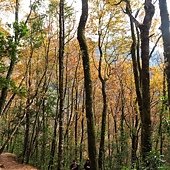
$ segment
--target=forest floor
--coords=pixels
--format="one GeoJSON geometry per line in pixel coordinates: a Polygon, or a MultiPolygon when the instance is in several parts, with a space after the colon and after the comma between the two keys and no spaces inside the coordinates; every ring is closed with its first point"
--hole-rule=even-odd
{"type": "Polygon", "coordinates": [[[0,156],[0,170],[37,170],[37,169],[29,165],[21,164],[17,162],[17,158],[15,154],[7,153],[2,153],[0,156]]]}

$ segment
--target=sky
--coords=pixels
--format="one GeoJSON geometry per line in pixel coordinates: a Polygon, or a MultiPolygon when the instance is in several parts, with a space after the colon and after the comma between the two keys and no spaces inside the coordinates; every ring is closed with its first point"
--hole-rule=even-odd
{"type": "MultiPolygon", "coordinates": [[[[81,0],[66,0],[66,2],[70,5],[72,4],[75,9],[76,17],[77,20],[79,20],[81,13],[81,0]]],[[[21,12],[19,17],[20,19],[25,15],[29,13],[29,10],[30,0],[21,0],[20,3],[21,8],[21,12]]],[[[15,16],[10,14],[9,12],[2,12],[2,10],[1,11],[0,17],[3,24],[4,23],[10,23],[14,22],[14,18],[15,16]]],[[[168,0],[167,1],[168,8],[169,10],[169,17],[170,15],[170,3],[168,3],[168,1],[170,1],[170,0],[168,0]]],[[[160,9],[156,10],[156,15],[159,16],[159,10],[160,9]]],[[[1,6],[0,4],[0,8],[2,9],[1,6]]],[[[49,0],[45,0],[47,1],[49,0]]],[[[45,2],[44,4],[46,4],[45,2]]]]}

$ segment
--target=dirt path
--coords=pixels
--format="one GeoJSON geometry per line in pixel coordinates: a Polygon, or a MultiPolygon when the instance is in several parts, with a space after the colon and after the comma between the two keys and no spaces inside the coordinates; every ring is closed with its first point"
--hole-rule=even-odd
{"type": "Polygon", "coordinates": [[[29,165],[27,165],[21,164],[17,162],[17,158],[15,154],[9,153],[2,153],[0,156],[0,170],[39,170],[29,165]]]}

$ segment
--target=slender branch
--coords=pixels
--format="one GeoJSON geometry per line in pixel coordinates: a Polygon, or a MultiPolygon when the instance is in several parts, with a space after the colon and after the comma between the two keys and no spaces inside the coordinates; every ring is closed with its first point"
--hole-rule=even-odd
{"type": "Polygon", "coordinates": [[[159,41],[161,39],[162,35],[160,35],[157,40],[155,44],[150,53],[149,57],[150,59],[152,55],[155,50],[155,48],[156,48],[159,41]]]}

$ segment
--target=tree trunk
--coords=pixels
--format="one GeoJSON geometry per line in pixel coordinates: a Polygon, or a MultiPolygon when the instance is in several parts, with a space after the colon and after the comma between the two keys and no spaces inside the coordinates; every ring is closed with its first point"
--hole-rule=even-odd
{"type": "MultiPolygon", "coordinates": [[[[17,48],[19,41],[19,32],[17,28],[15,28],[15,38],[14,42],[15,44],[11,47],[13,51],[12,52],[10,56],[9,57],[11,61],[10,62],[9,68],[6,76],[7,84],[6,86],[2,88],[1,92],[0,101],[0,115],[4,113],[1,112],[3,112],[4,104],[5,106],[6,99],[8,92],[9,85],[11,78],[14,68],[17,58],[17,48]]],[[[16,0],[15,13],[15,22],[18,27],[18,20],[19,4],[19,0],[16,0]]]]}
{"type": "Polygon", "coordinates": [[[145,0],[144,6],[145,12],[143,23],[141,25],[133,16],[132,17],[130,4],[127,0],[127,7],[126,5],[127,13],[128,13],[130,17],[131,27],[131,31],[133,43],[132,44],[131,49],[133,64],[134,77],[135,81],[137,100],[138,102],[141,119],[141,155],[144,162],[147,163],[146,166],[149,166],[146,159],[150,152],[152,148],[151,133],[151,125],[150,104],[150,84],[149,65],[149,61],[150,57],[149,52],[149,33],[153,16],[155,11],[154,5],[152,4],[152,0],[145,0]],[[136,39],[134,34],[134,30],[132,22],[133,21],[140,30],[141,46],[141,59],[142,63],[141,70],[140,70],[138,62],[138,60],[136,60],[136,51],[135,53],[136,39]],[[138,70],[137,67],[137,63],[138,65],[138,70]]]}
{"type": "Polygon", "coordinates": [[[132,127],[131,138],[132,142],[131,146],[132,144],[131,153],[131,166],[133,170],[135,166],[136,163],[137,165],[137,157],[138,141],[139,136],[138,138],[139,127],[137,126],[139,126],[138,113],[136,106],[135,108],[134,117],[132,119],[132,127]]]}
{"type": "Polygon", "coordinates": [[[60,9],[59,16],[59,29],[60,27],[59,34],[59,100],[60,98],[59,103],[59,137],[58,154],[58,170],[63,170],[63,151],[64,137],[63,128],[64,112],[64,108],[63,110],[64,104],[64,0],[60,0],[60,4],[59,5],[60,9]]]}
{"type": "Polygon", "coordinates": [[[107,108],[107,102],[106,87],[106,81],[102,81],[102,88],[103,104],[102,118],[101,133],[100,141],[99,154],[99,159],[98,161],[99,165],[99,169],[102,169],[100,170],[104,169],[104,155],[105,151],[104,153],[105,141],[106,126],[106,122],[107,108]]]}
{"type": "Polygon", "coordinates": [[[165,65],[166,77],[167,81],[168,97],[168,105],[170,108],[170,32],[169,28],[170,30],[169,16],[167,7],[167,3],[166,0],[159,0],[159,4],[161,20],[161,27],[163,42],[164,51],[165,65]]]}
{"type": "MultiPolygon", "coordinates": [[[[56,150],[56,143],[57,133],[58,119],[58,107],[56,109],[55,119],[54,120],[53,134],[52,139],[50,152],[50,156],[48,166],[48,170],[52,170],[55,169],[54,166],[54,158],[56,150]]],[[[58,106],[58,99],[57,101],[57,106],[58,106]]]]}
{"type": "Polygon", "coordinates": [[[29,150],[29,138],[30,124],[30,116],[29,109],[27,109],[25,115],[26,113],[26,123],[25,128],[24,141],[23,156],[23,163],[28,163],[29,159],[29,154],[28,156],[29,150]]]}
{"type": "Polygon", "coordinates": [[[95,170],[99,169],[97,167],[97,162],[96,155],[97,157],[96,146],[95,128],[94,125],[94,115],[92,109],[92,84],[90,70],[90,65],[88,49],[86,42],[85,35],[84,36],[85,31],[85,27],[88,16],[88,0],[82,0],[82,12],[78,28],[78,32],[77,36],[81,51],[82,55],[83,64],[84,74],[84,80],[86,96],[86,113],[87,123],[88,141],[88,152],[91,163],[91,169],[95,170]]]}
{"type": "Polygon", "coordinates": [[[141,122],[141,153],[143,160],[146,164],[147,161],[146,158],[150,152],[152,148],[151,133],[151,124],[150,105],[150,84],[149,65],[149,57],[150,59],[149,52],[149,32],[151,25],[152,18],[154,14],[155,10],[151,0],[145,0],[145,16],[143,22],[143,24],[139,26],[141,35],[141,52],[142,66],[141,75],[142,95],[142,103],[141,122]]]}
{"type": "Polygon", "coordinates": [[[100,170],[104,169],[104,155],[105,157],[104,153],[105,141],[106,123],[107,109],[108,108],[107,101],[106,87],[106,83],[107,79],[103,78],[102,75],[102,65],[103,55],[101,39],[101,33],[99,33],[98,44],[98,45],[100,56],[98,70],[98,74],[102,87],[102,96],[103,104],[102,117],[101,134],[100,139],[99,156],[98,160],[99,168],[100,170]]]}
{"type": "Polygon", "coordinates": [[[74,129],[75,129],[74,133],[75,139],[75,157],[77,162],[78,154],[78,87],[76,87],[76,97],[75,101],[76,99],[75,104],[75,110],[74,108],[75,114],[75,125],[74,129]]]}
{"type": "MultiPolygon", "coordinates": [[[[131,18],[130,17],[131,33],[132,38],[131,53],[132,57],[133,71],[135,83],[135,87],[137,99],[137,101],[139,108],[140,114],[142,111],[142,105],[141,88],[141,83],[140,78],[141,73],[140,64],[137,62],[139,61],[137,55],[138,57],[138,46],[136,42],[136,39],[134,27],[134,23],[133,23],[131,18]]],[[[137,131],[138,125],[138,112],[136,108],[135,110],[135,117],[132,122],[133,123],[132,136],[131,138],[132,140],[131,160],[131,167],[134,168],[135,163],[136,165],[137,158],[136,151],[137,153],[138,143],[138,135],[137,131]]]]}
{"type": "Polygon", "coordinates": [[[84,99],[84,89],[83,91],[83,95],[82,108],[81,107],[82,113],[81,127],[81,132],[80,145],[79,143],[80,147],[80,163],[82,161],[83,157],[83,148],[84,134],[84,112],[85,108],[84,104],[85,106],[84,102],[85,104],[84,99]]]}
{"type": "Polygon", "coordinates": [[[127,150],[125,135],[125,126],[124,128],[125,124],[125,102],[124,89],[122,79],[120,78],[120,86],[121,100],[120,98],[121,102],[121,109],[120,124],[120,150],[121,154],[119,158],[119,162],[120,162],[119,166],[121,167],[123,166],[125,157],[127,150]]]}
{"type": "Polygon", "coordinates": [[[31,89],[32,81],[31,77],[32,71],[32,65],[33,49],[31,45],[31,50],[30,57],[28,63],[28,70],[26,78],[27,87],[28,92],[26,104],[25,115],[26,115],[25,120],[25,127],[24,142],[23,157],[23,161],[24,163],[28,163],[29,161],[29,153],[30,137],[30,120],[31,116],[30,112],[31,98],[31,89]]]}

